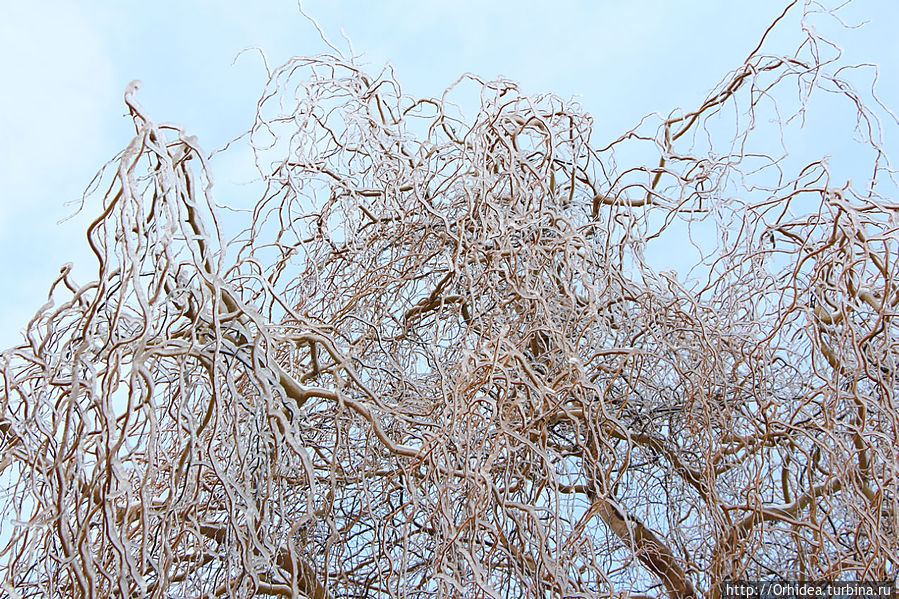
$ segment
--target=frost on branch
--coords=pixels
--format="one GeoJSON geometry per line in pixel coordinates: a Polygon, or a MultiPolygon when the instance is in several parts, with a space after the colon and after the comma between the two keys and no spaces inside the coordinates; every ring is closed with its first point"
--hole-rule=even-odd
{"type": "Polygon", "coordinates": [[[388,71],[373,77],[343,58],[294,59],[271,74],[249,136],[265,187],[240,235],[225,242],[206,154],[180,127],[155,124],[136,101],[134,85],[125,93],[137,136],[103,173],[102,204],[87,236],[100,264],[96,281],[82,285],[64,268],[46,304],[28,325],[27,342],[2,354],[3,392],[0,409],[8,543],[0,559],[4,589],[14,596],[83,597],[609,597],[632,593],[679,598],[719,595],[723,579],[891,579],[897,575],[897,355],[892,318],[898,305],[895,184],[880,145],[878,113],[841,77],[839,57],[812,34],[790,58],[754,54],[695,111],[647,121],[606,147],[590,139],[593,121],[579,106],[552,96],[523,96],[512,82],[463,77],[439,99],[410,99],[388,71]],[[771,141],[758,132],[776,112],[787,144],[792,125],[783,111],[801,114],[828,90],[857,118],[864,186],[833,180],[825,159],[795,165],[787,153],[758,151],[771,141]],[[659,249],[676,255],[695,248],[695,268],[677,273],[650,257],[659,249]],[[465,119],[457,105],[474,90],[476,116],[465,119]],[[650,157],[646,163],[622,165],[623,155],[650,157]]]}

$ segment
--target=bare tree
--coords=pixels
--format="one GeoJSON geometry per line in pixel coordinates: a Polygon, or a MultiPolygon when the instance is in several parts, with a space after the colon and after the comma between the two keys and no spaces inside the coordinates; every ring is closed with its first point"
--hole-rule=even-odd
{"type": "Polygon", "coordinates": [[[410,99],[388,71],[372,77],[343,56],[293,59],[271,73],[249,139],[266,188],[242,233],[225,242],[206,154],[181,127],[154,123],[129,89],[125,95],[137,136],[96,180],[103,207],[87,234],[99,265],[97,280],[80,285],[65,266],[20,346],[2,354],[3,507],[14,528],[0,560],[4,590],[13,597],[610,597],[636,593],[676,598],[719,597],[725,579],[893,579],[899,568],[897,341],[893,338],[899,293],[895,182],[881,147],[879,117],[890,113],[852,87],[838,50],[808,28],[795,55],[771,56],[759,47],[693,111],[645,121],[605,148],[591,142],[592,119],[578,105],[550,96],[523,96],[512,82],[463,77],[440,98],[410,99]],[[788,128],[828,91],[857,119],[858,155],[871,159],[861,187],[833,179],[824,159],[796,166],[783,148],[771,149],[771,129],[788,128]],[[646,254],[657,245],[699,256],[691,273],[662,271],[646,254]],[[474,88],[480,103],[474,119],[464,118],[452,98],[474,88]],[[626,151],[652,160],[627,167],[615,159],[626,151]]]}

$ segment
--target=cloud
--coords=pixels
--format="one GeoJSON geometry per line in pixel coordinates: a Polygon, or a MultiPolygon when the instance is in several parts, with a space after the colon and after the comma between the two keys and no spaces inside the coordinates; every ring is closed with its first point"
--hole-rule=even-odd
{"type": "MultiPolygon", "coordinates": [[[[0,27],[0,68],[4,73],[7,92],[0,97],[0,138],[9,151],[0,172],[5,199],[4,206],[9,211],[9,194],[21,197],[18,191],[33,199],[36,190],[47,193],[73,169],[80,169],[85,155],[96,149],[103,116],[109,107],[98,101],[111,86],[111,68],[101,39],[75,2],[14,3],[0,27]],[[36,180],[32,175],[35,164],[40,164],[46,176],[36,180]]],[[[19,208],[27,207],[24,202],[16,202],[19,208]]]]}

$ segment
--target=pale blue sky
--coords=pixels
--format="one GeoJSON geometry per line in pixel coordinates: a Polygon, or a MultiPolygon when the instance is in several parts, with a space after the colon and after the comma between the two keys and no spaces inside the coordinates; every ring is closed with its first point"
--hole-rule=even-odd
{"type": "MultiPolygon", "coordinates": [[[[87,0],[0,1],[0,72],[4,85],[0,97],[0,305],[0,347],[18,342],[20,329],[45,300],[47,290],[64,262],[75,262],[79,281],[91,279],[95,266],[85,247],[84,227],[97,210],[89,206],[84,215],[62,224],[56,222],[75,211],[64,204],[78,198],[98,167],[128,143],[132,133],[121,99],[126,83],[135,78],[144,82],[138,98],[156,120],[181,123],[211,151],[248,127],[265,74],[257,55],[247,53],[232,66],[232,59],[246,46],[261,46],[275,65],[292,55],[310,55],[326,50],[311,24],[301,17],[293,0],[262,0],[258,2],[169,0],[151,2],[87,0]]],[[[307,0],[304,5],[335,43],[345,48],[341,28],[374,71],[391,61],[407,94],[435,96],[466,71],[490,78],[500,75],[518,81],[526,92],[553,92],[565,98],[576,96],[597,122],[594,141],[601,143],[632,127],[645,113],[695,106],[727,72],[739,65],[786,3],[770,0],[739,2],[711,0],[641,0],[453,2],[307,0]]],[[[841,31],[837,36],[853,59],[881,64],[881,93],[888,102],[899,107],[899,2],[892,0],[860,0],[853,14],[873,20],[861,31],[841,31]]],[[[235,157],[215,174],[220,199],[241,192],[233,184],[241,179],[235,157]]],[[[799,39],[798,12],[773,40],[772,50],[787,50],[799,39]]]]}

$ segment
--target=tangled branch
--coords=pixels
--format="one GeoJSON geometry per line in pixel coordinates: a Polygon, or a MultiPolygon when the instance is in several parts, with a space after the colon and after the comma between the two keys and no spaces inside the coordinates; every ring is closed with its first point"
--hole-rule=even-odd
{"type": "Polygon", "coordinates": [[[152,597],[610,597],[638,593],[683,598],[720,595],[720,581],[778,576],[809,580],[895,578],[899,561],[897,362],[897,207],[884,191],[896,187],[879,136],[878,114],[842,76],[840,55],[811,31],[793,56],[768,56],[758,49],[693,112],[642,124],[603,149],[591,142],[592,120],[579,106],[550,95],[524,96],[512,82],[463,77],[440,98],[410,99],[388,71],[373,77],[342,56],[293,59],[272,73],[249,136],[265,187],[242,232],[227,243],[214,201],[210,163],[196,139],[177,126],[156,124],[137,102],[135,84],[125,94],[137,135],[103,174],[102,207],[87,236],[99,264],[97,281],[79,285],[64,267],[47,303],[27,326],[27,342],[2,354],[3,391],[0,418],[6,512],[16,519],[0,567],[4,589],[15,596],[152,597]],[[759,124],[794,101],[797,116],[824,91],[836,94],[854,111],[873,177],[864,189],[833,181],[825,159],[791,170],[790,156],[765,154],[759,124]],[[700,254],[692,273],[666,271],[647,257],[656,248],[685,253],[700,254]],[[617,166],[630,144],[653,154],[651,166],[617,166]],[[466,120],[454,102],[474,89],[480,108],[466,120]]]}

